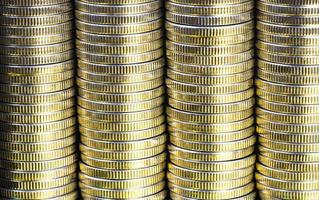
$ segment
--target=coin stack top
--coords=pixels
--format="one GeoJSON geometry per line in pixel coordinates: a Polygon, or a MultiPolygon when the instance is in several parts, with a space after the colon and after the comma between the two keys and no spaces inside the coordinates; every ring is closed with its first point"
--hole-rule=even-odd
{"type": "Polygon", "coordinates": [[[84,199],[165,199],[166,193],[164,189],[165,185],[164,179],[165,175],[166,143],[165,127],[163,112],[164,95],[163,78],[165,61],[163,57],[162,2],[158,0],[114,0],[110,1],[88,0],[76,0],[76,15],[77,37],[76,44],[78,60],[78,74],[77,83],[79,88],[78,109],[81,138],[80,148],[81,156],[80,171],[79,175],[81,194],[84,199]]]}
{"type": "Polygon", "coordinates": [[[318,16],[319,12],[319,3],[314,1],[309,1],[259,0],[258,5],[258,20],[257,24],[258,34],[257,46],[258,50],[258,77],[256,81],[258,98],[257,119],[259,139],[259,161],[256,174],[257,186],[261,199],[317,199],[319,194],[319,179],[318,175],[319,157],[318,132],[319,112],[318,108],[319,104],[319,70],[318,66],[319,24],[318,16]]]}
{"type": "Polygon", "coordinates": [[[254,102],[252,84],[253,86],[253,68],[254,64],[253,55],[253,12],[254,2],[249,0],[209,1],[177,0],[166,1],[166,30],[168,39],[166,43],[168,63],[167,79],[166,80],[169,98],[167,110],[170,138],[169,152],[170,162],[168,166],[168,178],[171,199],[255,199],[253,175],[255,156],[253,155],[255,140],[253,122],[253,108],[254,102]]]}
{"type": "Polygon", "coordinates": [[[25,1],[12,0],[8,1],[0,1],[0,116],[0,197],[7,199],[77,199],[76,184],[76,169],[75,106],[73,82],[74,57],[72,35],[72,2],[68,0],[57,0],[43,1],[31,0],[25,1]]]}

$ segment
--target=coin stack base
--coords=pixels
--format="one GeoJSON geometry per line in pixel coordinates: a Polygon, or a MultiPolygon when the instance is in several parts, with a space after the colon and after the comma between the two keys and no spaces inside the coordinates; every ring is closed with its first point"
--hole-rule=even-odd
{"type": "Polygon", "coordinates": [[[163,200],[166,196],[165,186],[166,148],[165,122],[163,105],[164,101],[164,95],[163,78],[165,61],[163,57],[162,2],[158,0],[135,0],[131,1],[121,0],[106,1],[86,0],[76,0],[76,15],[77,37],[76,44],[78,60],[77,78],[78,92],[78,118],[80,126],[80,149],[81,157],[79,178],[81,194],[83,199],[128,199],[163,200]]]}
{"type": "Polygon", "coordinates": [[[166,84],[168,88],[167,92],[169,97],[167,111],[170,142],[169,147],[168,184],[171,199],[245,199],[254,200],[256,195],[254,191],[253,175],[255,159],[254,150],[255,141],[253,112],[254,100],[253,82],[254,52],[254,38],[252,17],[254,2],[249,0],[213,1],[171,0],[166,2],[166,30],[168,39],[166,43],[168,64],[166,84]]]}
{"type": "Polygon", "coordinates": [[[76,152],[76,128],[73,72],[74,64],[74,50],[72,38],[73,9],[72,2],[68,0],[30,1],[0,1],[0,116],[0,199],[77,199],[76,184],[77,159],[76,152]]]}
{"type": "Polygon", "coordinates": [[[319,24],[318,18],[319,6],[318,2],[308,1],[261,0],[257,2],[258,8],[257,21],[258,37],[257,45],[259,58],[256,85],[257,85],[258,107],[256,111],[257,117],[257,131],[259,135],[259,160],[256,173],[257,187],[261,199],[296,199],[311,200],[318,199],[319,191],[319,178],[318,173],[319,167],[319,137],[318,132],[319,112],[318,108],[319,102],[319,70],[318,66],[319,24]]]}

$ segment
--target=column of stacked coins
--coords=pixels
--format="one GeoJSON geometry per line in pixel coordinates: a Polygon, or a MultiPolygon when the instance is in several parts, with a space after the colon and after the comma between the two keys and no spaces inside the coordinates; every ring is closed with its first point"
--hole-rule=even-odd
{"type": "Polygon", "coordinates": [[[253,176],[255,158],[254,154],[254,142],[255,144],[253,109],[254,102],[252,84],[253,86],[253,68],[254,64],[253,55],[253,12],[254,2],[250,0],[228,0],[224,1],[216,0],[205,1],[191,0],[171,0],[166,3],[167,56],[168,62],[167,80],[169,103],[167,110],[170,137],[169,154],[170,160],[168,172],[170,195],[172,199],[255,199],[253,176]]]}
{"type": "Polygon", "coordinates": [[[72,35],[72,4],[70,0],[48,0],[44,1],[32,0],[0,0],[0,141],[0,199],[77,199],[76,185],[76,163],[75,112],[74,86],[73,76],[74,58],[72,35]]]}
{"type": "Polygon", "coordinates": [[[310,0],[263,0],[258,2],[258,40],[257,45],[259,58],[258,63],[258,77],[256,81],[258,98],[257,120],[259,139],[259,161],[256,174],[257,186],[261,199],[296,199],[311,200],[318,199],[319,193],[319,78],[319,2],[310,0]]]}
{"type": "Polygon", "coordinates": [[[161,0],[76,0],[76,11],[78,72],[77,84],[79,88],[78,109],[81,138],[80,150],[81,154],[80,172],[79,176],[81,195],[85,199],[162,199],[166,196],[164,191],[165,165],[166,156],[165,151],[166,140],[164,118],[163,111],[164,96],[163,78],[165,61],[163,55],[162,4],[161,0]]]}

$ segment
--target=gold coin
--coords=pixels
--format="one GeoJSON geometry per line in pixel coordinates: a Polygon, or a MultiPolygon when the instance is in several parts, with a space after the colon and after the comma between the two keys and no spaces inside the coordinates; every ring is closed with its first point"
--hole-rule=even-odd
{"type": "Polygon", "coordinates": [[[238,24],[244,23],[249,21],[253,19],[253,12],[251,11],[235,14],[226,13],[228,14],[226,15],[209,15],[205,16],[197,15],[180,14],[174,13],[170,11],[166,11],[165,15],[167,20],[173,23],[179,24],[183,24],[193,26],[200,26],[198,27],[207,26],[205,27],[214,26],[222,26],[238,24]]]}
{"type": "MultiPolygon", "coordinates": [[[[319,162],[319,153],[317,152],[306,152],[306,153],[301,150],[300,152],[298,151],[291,151],[285,150],[285,151],[275,147],[270,147],[273,145],[268,145],[262,144],[258,146],[260,154],[261,155],[262,155],[272,159],[274,159],[282,161],[293,162],[303,162],[307,163],[312,162],[319,162]]],[[[284,144],[283,147],[284,149],[284,144]]]]}
{"type": "Polygon", "coordinates": [[[301,46],[305,45],[310,46],[318,46],[319,44],[319,42],[318,37],[314,36],[295,36],[281,35],[271,34],[264,32],[259,32],[257,35],[258,40],[267,41],[271,43],[278,44],[286,45],[301,46]]]}
{"type": "Polygon", "coordinates": [[[92,187],[80,182],[79,186],[82,192],[92,195],[103,198],[122,199],[133,199],[140,198],[154,194],[155,194],[163,190],[165,186],[165,183],[166,182],[162,181],[157,183],[150,186],[144,187],[140,187],[132,189],[120,190],[113,190],[101,188],[92,187]]]}
{"type": "Polygon", "coordinates": [[[108,123],[113,122],[121,122],[140,121],[150,119],[157,117],[162,114],[163,114],[164,110],[163,106],[160,106],[149,110],[145,110],[136,112],[129,112],[125,113],[117,112],[111,112],[109,113],[96,111],[90,110],[85,109],[79,106],[78,108],[77,106],[77,113],[82,116],[85,117],[89,118],[93,120],[104,121],[108,123]]]}
{"type": "Polygon", "coordinates": [[[252,21],[247,22],[240,24],[225,26],[205,27],[192,26],[182,25],[177,24],[166,21],[165,26],[166,24],[166,31],[168,31],[175,34],[202,37],[207,37],[224,36],[222,37],[228,36],[242,34],[249,32],[254,29],[254,25],[252,21]]]}
{"type": "Polygon", "coordinates": [[[317,46],[298,46],[285,45],[273,44],[268,42],[264,42],[259,40],[258,42],[257,40],[256,47],[261,51],[259,52],[264,51],[275,54],[278,54],[290,56],[294,55],[299,56],[299,55],[304,56],[311,56],[311,55],[315,56],[319,54],[319,51],[317,46]]]}
{"type": "Polygon", "coordinates": [[[121,34],[125,35],[126,34],[132,34],[143,33],[156,30],[162,27],[162,19],[160,19],[149,22],[137,24],[117,25],[110,25],[92,24],[80,21],[81,20],[76,20],[76,25],[77,29],[81,31],[99,34],[115,34],[113,35],[121,34]]]}
{"type": "Polygon", "coordinates": [[[135,131],[127,132],[111,132],[94,130],[80,126],[79,128],[81,135],[94,139],[98,140],[113,141],[132,141],[145,139],[158,136],[159,135],[165,132],[165,128],[166,128],[165,124],[160,124],[162,125],[157,126],[147,129],[135,131]]]}
{"type": "Polygon", "coordinates": [[[75,17],[79,20],[90,23],[102,25],[102,24],[113,25],[125,25],[134,24],[145,23],[157,20],[163,16],[162,11],[163,10],[159,9],[158,10],[146,12],[147,13],[139,13],[119,14],[117,15],[113,13],[109,14],[95,13],[90,13],[84,12],[77,10],[75,12],[75,17]]]}
{"type": "Polygon", "coordinates": [[[172,70],[183,73],[188,74],[208,75],[215,76],[229,75],[238,74],[247,71],[251,70],[253,68],[254,64],[253,60],[251,59],[252,60],[245,61],[241,63],[227,65],[219,66],[204,66],[192,65],[184,63],[178,63],[172,60],[168,60],[168,67],[172,70]]]}
{"type": "Polygon", "coordinates": [[[171,183],[178,186],[186,188],[194,188],[207,191],[216,190],[225,190],[240,187],[249,183],[253,181],[253,175],[251,174],[245,177],[237,179],[235,179],[224,181],[223,180],[214,182],[208,181],[196,181],[183,178],[177,176],[172,173],[168,172],[167,177],[170,183],[171,183]]]}
{"type": "Polygon", "coordinates": [[[277,54],[273,54],[269,52],[258,50],[257,53],[259,57],[260,58],[265,60],[268,61],[281,64],[298,65],[318,65],[319,63],[319,56],[317,55],[293,55],[277,54]]]}
{"type": "Polygon", "coordinates": [[[219,134],[213,134],[201,132],[194,132],[182,130],[180,130],[174,127],[170,126],[169,125],[168,130],[171,136],[179,138],[183,140],[198,142],[211,142],[209,143],[226,142],[235,141],[243,139],[253,135],[255,128],[252,126],[245,129],[231,132],[227,132],[219,134]]]}
{"type": "Polygon", "coordinates": [[[315,0],[305,0],[301,1],[297,0],[263,0],[264,2],[269,3],[277,4],[288,5],[296,6],[309,5],[318,5],[318,2],[315,0]]]}
{"type": "Polygon", "coordinates": [[[45,36],[62,34],[73,29],[73,24],[72,20],[67,22],[55,25],[26,27],[16,26],[0,26],[0,36],[4,36],[13,35],[14,32],[14,36],[25,37],[45,36]]]}
{"type": "Polygon", "coordinates": [[[156,59],[148,62],[142,63],[140,63],[117,65],[110,64],[110,65],[103,64],[91,63],[82,60],[78,60],[78,67],[83,70],[86,71],[94,73],[98,73],[118,75],[121,74],[121,75],[138,74],[147,72],[159,69],[159,68],[163,68],[165,64],[165,60],[163,56],[162,58],[156,59]]]}
{"type": "Polygon", "coordinates": [[[89,100],[89,99],[102,103],[102,102],[117,103],[121,104],[120,103],[124,104],[125,103],[129,103],[134,104],[132,103],[137,102],[141,103],[148,100],[155,99],[158,97],[162,96],[164,93],[164,88],[165,87],[161,86],[154,89],[133,93],[122,93],[124,94],[117,93],[119,94],[113,93],[103,93],[93,92],[79,88],[78,89],[78,93],[80,97],[81,98],[89,100]]]}
{"type": "Polygon", "coordinates": [[[27,200],[36,199],[52,199],[60,197],[64,195],[66,195],[76,190],[77,186],[77,182],[73,182],[66,185],[59,187],[41,190],[18,190],[10,189],[0,188],[0,194],[1,196],[6,198],[23,199],[27,200]]]}
{"type": "Polygon", "coordinates": [[[130,4],[128,5],[133,4],[137,4],[149,2],[151,0],[110,0],[106,2],[107,1],[101,0],[81,0],[82,2],[98,4],[102,4],[103,6],[106,5],[121,5],[124,4],[122,5],[130,4]]]}
{"type": "Polygon", "coordinates": [[[183,4],[195,6],[200,6],[198,5],[205,6],[214,6],[218,5],[239,4],[244,2],[247,0],[226,0],[222,2],[218,0],[204,0],[200,1],[194,0],[169,0],[171,1],[178,4],[183,4]]]}
{"type": "MultiPolygon", "coordinates": [[[[255,200],[257,196],[256,192],[254,191],[242,197],[236,198],[236,200],[255,200]]],[[[170,197],[174,199],[175,200],[193,200],[193,198],[188,198],[177,194],[173,192],[170,192],[170,197]]],[[[280,200],[278,199],[272,199],[275,200],[280,200]]]]}
{"type": "Polygon", "coordinates": [[[95,54],[82,51],[77,51],[77,54],[78,58],[82,60],[87,62],[91,62],[99,64],[110,64],[114,65],[119,64],[119,65],[132,64],[146,62],[152,61],[161,58],[164,54],[163,50],[164,49],[160,48],[155,50],[138,54],[131,54],[117,55],[115,56],[111,54],[95,54]]]}
{"type": "Polygon", "coordinates": [[[318,85],[319,83],[319,76],[311,76],[299,75],[287,76],[287,74],[276,74],[265,71],[259,69],[257,72],[257,76],[261,79],[271,82],[287,84],[306,85],[318,85]]]}
{"type": "Polygon", "coordinates": [[[5,132],[0,132],[0,140],[4,142],[11,142],[30,143],[38,143],[45,142],[62,139],[63,138],[68,137],[76,133],[76,127],[74,126],[70,126],[70,127],[63,129],[55,131],[42,132],[34,133],[25,133],[5,132]]]}
{"type": "Polygon", "coordinates": [[[37,123],[44,123],[58,121],[69,118],[75,115],[76,113],[76,109],[71,107],[64,110],[53,112],[44,113],[28,114],[8,113],[6,113],[0,112],[0,119],[2,122],[27,124],[30,123],[36,124],[37,123]]]}
{"type": "Polygon", "coordinates": [[[225,75],[218,75],[214,76],[210,75],[204,75],[190,74],[176,71],[169,69],[167,71],[167,77],[171,79],[179,82],[191,84],[208,85],[213,85],[234,84],[249,80],[253,78],[253,70],[247,70],[247,71],[235,74],[225,75]]]}
{"type": "Polygon", "coordinates": [[[79,178],[81,183],[94,187],[99,188],[115,190],[128,190],[136,188],[145,187],[147,187],[155,184],[161,181],[165,178],[165,174],[164,172],[160,172],[160,173],[146,177],[136,179],[120,180],[115,180],[103,179],[86,175],[82,173],[79,174],[79,178]]]}
{"type": "Polygon", "coordinates": [[[67,51],[73,49],[73,42],[72,40],[64,42],[55,44],[54,44],[39,46],[18,46],[8,45],[0,49],[0,53],[3,55],[10,56],[15,56],[19,55],[24,56],[38,56],[50,54],[56,54],[67,51]]]}
{"type": "Polygon", "coordinates": [[[22,75],[29,76],[35,76],[56,74],[72,70],[76,62],[72,59],[65,62],[52,64],[47,65],[33,66],[24,66],[22,67],[18,65],[15,66],[11,65],[3,65],[0,69],[0,74],[4,74],[1,76],[8,75],[19,75],[23,77],[22,75]]]}
{"type": "Polygon", "coordinates": [[[104,160],[102,159],[89,157],[83,154],[79,155],[81,156],[81,161],[87,165],[90,166],[94,166],[97,168],[113,170],[134,170],[146,168],[153,166],[166,161],[166,153],[165,151],[160,154],[152,157],[135,160],[119,161],[108,160],[104,160]]]}
{"type": "Polygon", "coordinates": [[[2,83],[15,84],[44,84],[58,82],[70,79],[71,77],[72,79],[74,75],[74,71],[73,70],[69,70],[62,73],[51,74],[43,75],[25,75],[17,74],[19,75],[4,74],[0,74],[0,79],[2,83]]]}
{"type": "Polygon", "coordinates": [[[41,180],[40,181],[50,180],[61,177],[64,177],[71,174],[76,174],[77,168],[77,164],[75,163],[73,164],[61,167],[56,169],[46,170],[35,172],[6,170],[0,170],[1,174],[0,176],[5,179],[10,180],[28,182],[41,180]]]}
{"type": "Polygon", "coordinates": [[[13,55],[0,55],[0,64],[19,65],[43,65],[62,62],[72,59],[74,56],[74,52],[71,50],[67,50],[67,51],[54,54],[38,55],[29,56],[13,55]]]}
{"type": "Polygon", "coordinates": [[[123,75],[101,74],[93,73],[85,71],[78,69],[77,72],[78,77],[79,77],[86,80],[94,82],[111,83],[115,83],[113,84],[120,83],[135,83],[147,81],[151,81],[152,80],[163,76],[164,74],[164,70],[165,69],[161,68],[156,70],[140,74],[123,75]]]}
{"type": "Polygon", "coordinates": [[[263,193],[275,198],[279,198],[280,199],[284,197],[284,198],[291,199],[296,199],[311,200],[315,200],[319,194],[319,190],[285,190],[274,188],[258,183],[257,184],[257,189],[263,193]]]}
{"type": "Polygon", "coordinates": [[[76,9],[85,12],[89,13],[110,14],[132,14],[145,13],[160,9],[162,5],[161,1],[155,0],[157,1],[151,1],[145,0],[145,2],[136,3],[136,4],[133,2],[129,4],[126,4],[122,2],[121,4],[106,4],[109,2],[102,2],[105,4],[100,3],[96,3],[88,1],[75,1],[76,9]]]}
{"type": "Polygon", "coordinates": [[[290,114],[284,113],[279,113],[278,111],[272,112],[274,111],[269,111],[261,108],[257,108],[256,111],[256,113],[259,117],[264,119],[267,120],[279,123],[294,124],[314,124],[318,123],[319,119],[319,114],[313,113],[315,114],[296,114],[288,113],[290,114]]]}
{"type": "Polygon", "coordinates": [[[169,107],[167,107],[166,112],[168,117],[179,121],[197,123],[203,124],[216,123],[227,123],[234,122],[245,119],[249,117],[253,114],[253,110],[252,108],[245,110],[236,112],[228,113],[216,113],[218,114],[212,113],[207,114],[205,113],[193,113],[182,111],[169,107]]]}
{"type": "Polygon", "coordinates": [[[237,14],[249,11],[253,9],[254,5],[253,1],[237,2],[233,4],[226,4],[228,3],[218,5],[217,3],[213,5],[207,5],[209,4],[203,5],[191,5],[184,2],[180,2],[176,1],[172,0],[174,1],[167,1],[166,4],[166,9],[172,12],[173,13],[185,14],[190,15],[202,15],[206,16],[213,15],[222,15],[226,13],[229,14],[237,14]]]}
{"type": "MultiPolygon", "coordinates": [[[[160,77],[158,78],[142,82],[134,83],[114,84],[110,83],[100,83],[89,81],[79,78],[77,78],[77,85],[83,89],[96,92],[113,93],[126,93],[144,91],[156,88],[162,85],[163,83],[163,79],[164,78],[160,77]]],[[[0,84],[0,88],[1,90],[1,86],[0,84]]]]}
{"type": "Polygon", "coordinates": [[[257,88],[256,92],[260,99],[261,98],[270,101],[279,103],[297,105],[309,105],[307,104],[314,105],[319,103],[319,101],[318,94],[301,94],[297,95],[291,94],[285,94],[275,93],[271,91],[267,91],[262,89],[257,88]]]}
{"type": "MultiPolygon", "coordinates": [[[[77,37],[79,40],[88,42],[92,44],[106,44],[121,45],[136,44],[147,43],[152,41],[157,40],[163,37],[163,31],[162,29],[159,29],[155,30],[143,33],[136,34],[120,35],[116,35],[94,34],[86,32],[81,31],[77,31],[76,33],[77,37]]],[[[157,2],[159,1],[155,1],[153,2],[157,2]]]]}
{"type": "Polygon", "coordinates": [[[199,173],[208,172],[218,172],[231,171],[238,170],[252,166],[253,166],[256,160],[256,155],[252,154],[246,157],[240,159],[234,160],[221,161],[211,162],[200,161],[194,160],[190,160],[184,159],[174,155],[170,154],[169,156],[170,160],[170,162],[176,166],[179,166],[183,168],[191,170],[200,171],[199,173]]]}
{"type": "MultiPolygon", "coordinates": [[[[173,174],[178,177],[185,179],[196,181],[211,182],[218,182],[229,181],[246,177],[252,174],[254,169],[254,165],[246,166],[245,168],[233,170],[225,171],[201,171],[188,169],[183,167],[177,166],[169,162],[168,167],[169,172],[173,174]]],[[[198,188],[196,187],[186,187],[189,188],[198,188]]]]}
{"type": "MultiPolygon", "coordinates": [[[[319,23],[319,21],[316,15],[307,15],[307,13],[302,13],[305,15],[297,16],[299,15],[292,16],[288,14],[277,14],[261,12],[258,12],[257,17],[260,20],[265,22],[278,24],[287,25],[293,25],[297,26],[299,25],[303,26],[308,25],[318,25],[319,23]]],[[[301,11],[297,14],[299,14],[304,11],[301,11]]]]}
{"type": "MultiPolygon", "coordinates": [[[[267,0],[265,1],[260,1],[257,3],[257,7],[259,11],[260,10],[264,12],[273,14],[277,14],[294,15],[293,17],[295,17],[297,15],[306,16],[317,15],[319,14],[318,7],[316,6],[300,6],[296,5],[294,1],[289,5],[285,5],[282,3],[275,3],[267,0]]],[[[307,2],[306,0],[305,4],[307,2]]]]}
{"type": "Polygon", "coordinates": [[[40,6],[49,5],[60,4],[65,3],[70,1],[68,0],[48,0],[44,1],[40,0],[5,0],[7,1],[2,1],[1,0],[0,5],[8,5],[25,6],[40,6]]]}
{"type": "Polygon", "coordinates": [[[199,65],[209,66],[212,65],[229,65],[239,63],[246,61],[247,61],[253,58],[254,53],[253,49],[235,54],[231,54],[227,55],[228,54],[218,55],[213,55],[215,54],[209,55],[197,55],[195,56],[191,54],[183,54],[167,49],[167,50],[166,54],[168,59],[174,60],[176,62],[184,64],[199,65]]]}
{"type": "MultiPolygon", "coordinates": [[[[46,4],[39,5],[38,6],[36,2],[31,3],[30,1],[30,5],[25,5],[21,6],[21,4],[19,5],[18,6],[16,2],[9,3],[8,5],[0,7],[0,13],[4,16],[21,16],[25,17],[25,21],[26,20],[30,19],[27,17],[36,16],[47,16],[58,15],[62,16],[64,12],[65,13],[72,10],[72,3],[69,1],[63,0],[65,1],[59,0],[62,1],[58,4],[50,4],[44,5],[46,4]]],[[[29,25],[32,26],[32,24],[29,25]]]]}
{"type": "Polygon", "coordinates": [[[217,134],[215,133],[220,133],[236,131],[244,129],[252,126],[254,117],[250,117],[246,119],[239,121],[228,123],[223,123],[211,124],[213,123],[205,124],[201,124],[189,122],[185,122],[179,121],[173,118],[168,117],[167,122],[168,120],[169,125],[170,125],[181,130],[190,131],[201,132],[212,133],[217,134]]]}
{"type": "Polygon", "coordinates": [[[141,150],[155,147],[161,145],[165,143],[167,138],[165,133],[161,135],[153,138],[149,138],[144,140],[134,141],[116,142],[118,141],[101,141],[92,139],[82,136],[81,137],[81,143],[86,146],[92,148],[99,150],[114,151],[130,151],[141,150]]]}
{"type": "Polygon", "coordinates": [[[214,55],[235,54],[250,50],[254,45],[253,46],[253,41],[248,41],[243,43],[224,46],[212,46],[192,45],[182,43],[178,43],[168,40],[166,42],[166,48],[174,52],[182,53],[182,54],[203,55],[214,55]]]}
{"type": "Polygon", "coordinates": [[[70,40],[73,38],[73,31],[70,30],[59,34],[50,34],[43,36],[22,36],[24,37],[12,35],[8,36],[0,36],[0,44],[3,45],[14,45],[25,46],[42,45],[46,45],[50,44],[59,43],[70,40]]]}
{"type": "Polygon", "coordinates": [[[281,75],[291,75],[295,76],[296,75],[303,76],[308,77],[306,76],[314,77],[319,75],[319,67],[317,66],[307,65],[295,67],[294,65],[284,64],[274,63],[266,61],[259,59],[257,62],[258,68],[269,73],[275,74],[280,76],[281,75]]]}
{"type": "Polygon", "coordinates": [[[313,36],[318,35],[319,31],[319,28],[316,26],[290,26],[277,24],[273,24],[260,21],[257,21],[257,23],[256,27],[259,31],[268,33],[269,34],[281,35],[298,36],[313,36]]]}
{"type": "Polygon", "coordinates": [[[257,126],[257,133],[261,136],[270,140],[283,142],[300,143],[318,143],[319,141],[319,134],[315,133],[314,131],[314,133],[308,132],[310,133],[301,133],[303,134],[295,133],[288,133],[272,131],[266,129],[261,127],[257,126]]]}
{"type": "Polygon", "coordinates": [[[74,97],[69,99],[63,100],[58,102],[39,104],[32,104],[4,103],[0,104],[0,112],[13,113],[28,114],[32,114],[50,112],[54,112],[67,109],[68,108],[72,107],[75,105],[75,101],[74,97]]]}
{"type": "Polygon", "coordinates": [[[154,40],[146,43],[130,44],[121,45],[107,44],[95,44],[89,43],[86,41],[76,40],[76,47],[81,51],[90,53],[95,54],[114,54],[114,56],[118,55],[119,54],[137,54],[144,53],[149,51],[153,51],[162,47],[164,43],[162,38],[157,40],[154,40]]]}
{"type": "Polygon", "coordinates": [[[206,190],[200,190],[188,188],[181,187],[173,184],[169,182],[168,185],[169,189],[173,192],[186,197],[194,199],[211,199],[209,200],[218,199],[230,199],[244,196],[250,193],[254,190],[254,183],[250,183],[244,186],[233,189],[225,190],[214,190],[210,191],[206,190]]]}
{"type": "Polygon", "coordinates": [[[306,105],[308,104],[300,105],[283,103],[279,103],[266,100],[259,98],[261,99],[257,99],[257,102],[260,107],[266,110],[274,112],[285,113],[295,115],[293,114],[308,115],[315,114],[319,113],[319,105],[317,104],[312,104],[306,105]]]}
{"type": "Polygon", "coordinates": [[[200,37],[177,34],[176,34],[172,32],[168,31],[166,33],[166,37],[170,40],[179,43],[187,44],[192,45],[221,45],[223,46],[237,44],[243,43],[252,40],[254,37],[254,32],[252,31],[245,33],[236,35],[226,36],[206,37],[200,37]]]}
{"type": "Polygon", "coordinates": [[[271,168],[293,172],[317,172],[319,167],[318,162],[296,162],[282,161],[269,158],[262,155],[258,155],[258,159],[260,163],[271,168]]]}
{"type": "Polygon", "coordinates": [[[227,94],[232,93],[236,93],[247,90],[248,89],[253,85],[253,80],[251,79],[241,82],[235,84],[231,84],[211,85],[198,85],[194,84],[182,83],[168,78],[167,77],[166,82],[167,87],[173,90],[177,90],[179,92],[186,92],[195,94],[210,95],[214,94],[215,95],[227,94]]]}
{"type": "MultiPolygon", "coordinates": [[[[40,16],[37,14],[34,16],[31,15],[35,14],[33,13],[27,13],[30,15],[33,17],[27,17],[19,15],[18,16],[10,15],[0,16],[0,21],[1,25],[12,26],[42,26],[58,24],[66,22],[72,19],[73,19],[73,12],[67,12],[59,14],[55,13],[52,15],[44,16],[40,16]]],[[[19,12],[24,12],[20,10],[20,7],[15,7],[16,10],[19,10],[19,12]]],[[[1,11],[1,8],[0,11],[3,14],[1,11]]]]}
{"type": "Polygon", "coordinates": [[[23,173],[33,173],[48,170],[54,170],[73,164],[77,162],[77,156],[76,154],[72,154],[70,155],[65,157],[59,158],[53,160],[39,161],[28,162],[22,161],[18,161],[2,160],[0,163],[1,168],[6,169],[4,170],[20,171],[23,173]]]}
{"type": "Polygon", "coordinates": [[[258,171],[258,172],[266,176],[271,177],[276,177],[277,179],[289,181],[309,181],[314,180],[314,181],[319,179],[319,173],[317,172],[299,172],[301,173],[295,172],[291,172],[283,170],[276,169],[270,168],[266,166],[259,163],[258,162],[256,166],[258,171]]]}
{"type": "Polygon", "coordinates": [[[319,127],[318,124],[302,124],[304,123],[298,124],[291,124],[275,122],[269,121],[265,119],[261,118],[257,116],[256,119],[258,126],[259,126],[268,130],[279,132],[292,133],[301,133],[299,134],[308,133],[312,133],[317,132],[319,131],[319,127]]]}
{"type": "Polygon", "coordinates": [[[157,174],[161,172],[165,169],[166,165],[166,162],[158,163],[155,165],[149,167],[145,167],[137,169],[120,170],[116,169],[105,169],[93,167],[87,165],[81,162],[80,163],[80,172],[93,177],[97,177],[105,179],[112,179],[121,180],[136,179],[146,177],[157,174]]]}
{"type": "Polygon", "coordinates": [[[173,145],[169,145],[168,148],[170,154],[184,159],[200,161],[205,161],[209,162],[218,161],[226,161],[238,159],[246,157],[252,154],[254,150],[254,146],[248,147],[249,148],[234,151],[216,152],[207,152],[193,151],[180,148],[173,145]]]}
{"type": "Polygon", "coordinates": [[[72,183],[76,181],[76,173],[74,173],[66,176],[53,179],[42,180],[30,181],[18,181],[12,180],[0,179],[0,186],[4,188],[18,190],[28,190],[26,191],[35,190],[41,190],[54,188],[61,187],[68,184],[72,183]]]}
{"type": "Polygon", "coordinates": [[[75,94],[74,88],[70,88],[54,92],[50,92],[41,94],[23,94],[5,93],[1,93],[1,100],[2,102],[11,103],[32,104],[41,104],[57,102],[72,98],[75,94]]]}
{"type": "Polygon", "coordinates": [[[317,85],[295,85],[276,83],[270,82],[257,78],[255,82],[256,86],[260,89],[262,90],[266,90],[267,92],[271,92],[277,94],[293,95],[298,96],[296,95],[308,96],[315,95],[319,94],[319,89],[317,85]]]}
{"type": "Polygon", "coordinates": [[[216,104],[229,103],[233,103],[246,100],[250,98],[254,95],[254,92],[252,88],[242,91],[225,95],[223,94],[206,94],[208,95],[202,94],[194,94],[187,91],[179,91],[175,89],[167,88],[167,92],[170,98],[185,102],[197,104],[216,104]]]}
{"type": "Polygon", "coordinates": [[[58,140],[45,142],[37,143],[9,142],[5,142],[1,141],[0,144],[0,148],[5,151],[20,152],[27,152],[34,153],[32,152],[50,151],[67,147],[73,144],[75,144],[76,140],[75,136],[71,134],[71,136],[63,138],[58,140]]]}
{"type": "Polygon", "coordinates": [[[127,151],[122,150],[118,149],[114,150],[104,150],[98,149],[91,147],[86,146],[82,144],[80,144],[80,149],[81,153],[86,155],[90,157],[103,159],[106,160],[118,160],[116,161],[130,160],[141,159],[157,155],[161,153],[166,149],[166,145],[162,143],[163,144],[157,145],[159,146],[154,146],[144,149],[131,150],[127,151]]]}
{"type": "Polygon", "coordinates": [[[11,151],[13,152],[7,151],[1,151],[0,154],[1,159],[3,159],[13,161],[21,161],[28,162],[39,161],[43,161],[52,160],[68,156],[75,153],[76,151],[76,146],[74,145],[70,145],[70,146],[59,149],[51,150],[51,151],[31,152],[25,152],[11,151]]]}
{"type": "Polygon", "coordinates": [[[300,181],[289,181],[277,179],[272,177],[268,177],[259,173],[256,173],[256,179],[259,184],[265,185],[269,187],[278,189],[296,191],[294,190],[305,191],[318,190],[319,188],[318,180],[304,181],[306,180],[300,181]]]}
{"type": "MultiPolygon", "coordinates": [[[[157,193],[146,197],[138,198],[135,200],[161,200],[165,199],[167,195],[167,191],[166,190],[162,190],[164,191],[161,191],[157,193]]],[[[86,199],[89,200],[112,200],[110,199],[109,199],[97,197],[90,195],[87,194],[83,192],[81,192],[81,196],[86,199]]]]}
{"type": "MultiPolygon", "coordinates": [[[[107,112],[136,112],[143,111],[155,108],[160,106],[163,105],[165,99],[162,95],[153,99],[143,101],[131,102],[125,103],[127,102],[121,103],[114,103],[110,103],[102,101],[91,101],[87,99],[81,98],[83,97],[78,97],[78,105],[86,109],[91,110],[107,112]]],[[[130,94],[132,93],[127,93],[130,94]]],[[[117,97],[112,97],[115,98],[117,97]]]]}
{"type": "Polygon", "coordinates": [[[256,140],[256,136],[251,136],[247,138],[238,141],[222,142],[218,143],[204,142],[198,142],[183,140],[172,135],[170,135],[170,142],[174,145],[181,148],[190,150],[206,152],[221,152],[234,151],[244,149],[249,147],[255,144],[256,140]]]}
{"type": "Polygon", "coordinates": [[[246,100],[241,101],[232,103],[216,104],[191,103],[182,101],[171,98],[169,98],[168,101],[168,105],[169,105],[173,108],[187,112],[202,113],[215,113],[213,114],[224,113],[237,112],[249,109],[249,108],[253,107],[254,103],[255,103],[254,98],[250,98],[246,100]]]}
{"type": "Polygon", "coordinates": [[[307,153],[311,154],[312,153],[319,153],[318,149],[319,147],[316,143],[305,143],[301,144],[297,143],[292,143],[273,141],[266,139],[268,138],[259,137],[258,140],[260,144],[272,150],[277,151],[284,152],[282,153],[289,152],[295,152],[297,158],[298,153],[305,153],[305,156],[307,156],[306,152],[307,153]]]}

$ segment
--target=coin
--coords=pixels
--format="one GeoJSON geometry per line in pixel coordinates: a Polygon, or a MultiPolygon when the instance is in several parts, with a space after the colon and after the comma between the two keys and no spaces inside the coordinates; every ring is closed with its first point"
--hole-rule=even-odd
{"type": "Polygon", "coordinates": [[[82,161],[80,165],[80,188],[82,196],[88,199],[165,199],[166,195],[164,176],[166,156],[166,130],[163,104],[165,103],[163,81],[165,61],[164,55],[163,25],[161,4],[160,0],[135,0],[131,1],[123,0],[102,1],[98,0],[77,0],[75,15],[76,19],[77,37],[76,45],[78,58],[77,83],[79,87],[78,108],[80,139],[80,154],[82,161]]]}

